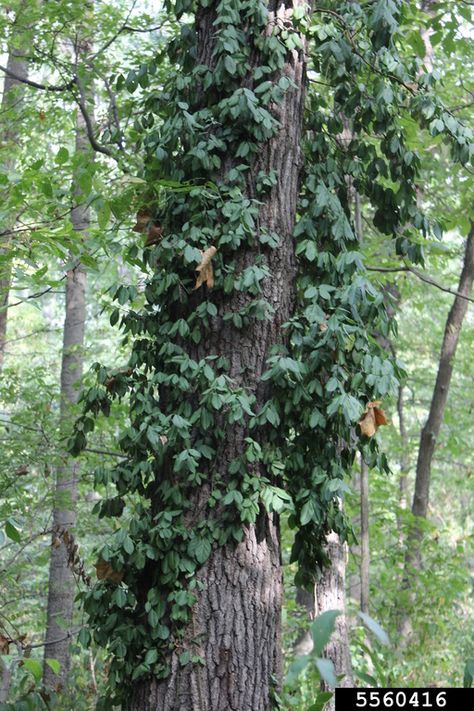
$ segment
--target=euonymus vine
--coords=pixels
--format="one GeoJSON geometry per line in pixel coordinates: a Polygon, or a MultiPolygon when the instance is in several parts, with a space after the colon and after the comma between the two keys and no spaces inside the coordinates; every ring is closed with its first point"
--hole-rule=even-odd
{"type": "MultiPolygon", "coordinates": [[[[422,237],[440,226],[430,225],[416,205],[416,177],[420,162],[405,132],[414,119],[424,131],[446,134],[457,160],[469,158],[469,134],[432,96],[433,75],[423,74],[420,60],[403,66],[396,49],[404,13],[401,0],[327,3],[294,9],[291,23],[268,23],[268,4],[262,0],[181,1],[165,3],[181,22],[181,35],[168,44],[169,78],[164,87],[154,86],[154,63],[140,67],[139,76],[146,79],[141,121],[137,125],[137,149],[144,155],[142,209],[152,233],[143,249],[131,248],[146,277],[143,307],[133,308],[137,287],[122,285],[116,289],[112,325],[117,322],[131,345],[129,364],[117,373],[97,364],[97,384],[87,392],[71,446],[78,454],[101,411],[107,415],[115,398],[127,398],[130,423],[118,442],[124,457],[115,467],[96,471],[96,485],[115,492],[97,505],[99,515],[120,518],[127,507],[127,519],[101,551],[103,578],[82,596],[95,643],[107,646],[112,659],[108,681],[118,700],[126,693],[127,682],[149,675],[166,678],[169,645],[177,645],[190,617],[198,584],[196,574],[216,546],[237,544],[262,509],[287,514],[295,535],[292,558],[299,563],[298,584],[310,584],[325,563],[325,535],[334,530],[345,540],[351,532],[340,505],[357,450],[371,463],[387,468],[376,441],[363,437],[356,425],[368,401],[380,400],[394,393],[401,373],[376,336],[394,334],[395,324],[387,315],[387,294],[370,281],[364,267],[354,223],[355,204],[361,200],[372,231],[381,232],[394,252],[416,262],[423,259],[422,237]],[[253,322],[273,318],[273,306],[262,297],[262,282],[275,278],[265,259],[281,238],[258,223],[261,200],[279,178],[273,171],[252,173],[259,150],[279,129],[274,109],[295,86],[280,71],[292,50],[307,53],[307,90],[301,163],[301,185],[294,235],[297,260],[296,303],[293,316],[282,328],[281,345],[269,353],[262,381],[263,403],[228,376],[229,360],[217,352],[198,359],[199,345],[208,341],[220,318],[242,332],[253,322]],[[212,7],[216,40],[211,64],[197,64],[192,15],[212,7]],[[241,449],[229,463],[226,479],[217,477],[212,466],[229,429],[238,425],[242,432],[241,449]],[[209,246],[217,248],[212,260],[214,285],[195,288],[196,269],[209,246]],[[190,492],[202,488],[202,511],[191,510],[190,492]],[[239,256],[252,247],[256,260],[243,268],[239,256]],[[241,293],[239,310],[225,308],[230,294],[241,293]],[[258,55],[258,65],[249,80],[250,59],[258,55]]],[[[179,660],[183,664],[201,662],[186,649],[179,660]]],[[[118,83],[134,91],[137,72],[118,83]]],[[[89,643],[89,632],[81,632],[82,642],[89,643]]]]}

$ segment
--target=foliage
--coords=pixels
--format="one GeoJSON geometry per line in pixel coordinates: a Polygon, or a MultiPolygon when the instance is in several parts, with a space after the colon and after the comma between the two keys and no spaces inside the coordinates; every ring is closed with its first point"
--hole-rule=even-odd
{"type": "MultiPolygon", "coordinates": [[[[190,615],[198,571],[215,546],[240,541],[243,526],[255,520],[260,508],[288,515],[296,540],[287,539],[300,583],[308,583],[324,560],[324,533],[334,528],[349,538],[354,509],[347,486],[356,450],[385,474],[372,473],[372,612],[395,640],[404,530],[410,518],[399,506],[396,477],[387,477],[389,459],[395,472],[401,445],[393,427],[384,436],[385,455],[378,454],[377,441],[361,438],[357,423],[368,401],[393,397],[404,368],[380,349],[373,333],[390,336],[405,367],[410,389],[410,442],[414,442],[426,407],[439,337],[432,315],[449,302],[404,277],[397,279],[403,316],[399,334],[386,312],[387,291],[363,264],[393,267],[414,259],[454,288],[460,238],[468,229],[473,203],[465,167],[471,148],[464,88],[458,79],[472,63],[466,8],[439,2],[435,18],[416,11],[413,3],[319,3],[314,16],[294,10],[294,27],[277,26],[265,40],[259,31],[266,21],[265,3],[233,1],[219,4],[218,42],[213,67],[195,66],[192,12],[207,3],[178,2],[167,5],[159,30],[149,36],[123,31],[107,51],[102,51],[122,25],[155,26],[155,17],[132,15],[120,4],[97,7],[89,31],[97,39],[97,55],[90,69],[99,96],[99,140],[114,156],[80,164],[73,151],[76,92],[40,92],[28,86],[16,170],[1,170],[2,222],[25,210],[13,233],[14,299],[24,303],[11,310],[9,357],[2,384],[3,455],[1,464],[2,594],[8,589],[6,631],[40,640],[45,606],[21,603],[25,598],[44,601],[53,469],[63,448],[57,434],[59,341],[63,276],[70,265],[69,251],[88,268],[92,319],[114,304],[110,322],[122,328],[123,340],[101,320],[88,345],[88,359],[105,361],[85,399],[86,410],[75,433],[74,447],[115,452],[120,437],[118,467],[108,467],[108,455],[83,452],[77,537],[89,568],[98,554],[123,573],[123,583],[103,579],[83,595],[94,631],[82,630],[80,640],[96,659],[98,642],[113,659],[111,670],[97,658],[99,688],[108,680],[115,687],[150,673],[162,676],[169,639],[179,634],[190,615]],[[227,377],[224,359],[194,355],[208,343],[218,318],[231,322],[237,333],[245,334],[250,325],[273,317],[261,296],[262,284],[275,277],[267,270],[266,255],[278,245],[279,236],[260,227],[257,213],[279,176],[264,173],[248,178],[259,145],[278,131],[273,109],[293,88],[277,72],[287,57],[303,41],[309,42],[304,161],[295,235],[298,265],[296,310],[282,337],[282,347],[270,356],[264,381],[270,391],[263,408],[227,377]],[[71,177],[74,170],[96,217],[87,243],[73,243],[69,215],[71,177]],[[227,430],[244,422],[246,451],[233,463],[228,481],[210,481],[216,453],[227,430]],[[145,204],[164,237],[141,250],[131,229],[136,211],[145,204]],[[202,252],[212,246],[215,287],[194,289],[202,252]],[[188,493],[201,486],[209,509],[190,531],[188,493]],[[424,64],[425,46],[418,30],[429,22],[437,58],[433,73],[424,64]],[[361,198],[365,220],[362,244],[354,222],[356,194],[361,198]],[[257,47],[261,62],[243,90],[251,49],[257,47]],[[243,297],[241,311],[229,311],[225,305],[236,291],[243,297]],[[107,88],[115,92],[120,122],[115,125],[107,88]],[[259,256],[242,271],[239,256],[243,250],[259,256]],[[90,500],[98,497],[99,520],[90,514],[90,500]],[[150,508],[158,490],[163,500],[159,512],[150,508]],[[147,599],[136,596],[143,579],[147,579],[147,599]],[[95,418],[113,404],[109,421],[95,418]],[[339,511],[338,498],[346,500],[346,517],[339,511]],[[248,29],[241,29],[242,12],[248,13],[248,29]],[[444,242],[439,241],[442,230],[454,230],[444,242]],[[92,470],[98,495],[90,494],[92,470]],[[396,517],[404,524],[399,538],[396,517]],[[131,361],[121,367],[130,347],[131,361]]],[[[355,666],[383,685],[460,683],[465,661],[474,653],[461,631],[472,619],[468,570],[472,571],[472,531],[467,521],[472,431],[465,423],[472,367],[466,335],[435,475],[434,523],[425,547],[426,568],[419,579],[413,623],[417,634],[408,650],[367,645],[361,626],[353,630],[355,666]],[[439,524],[447,501],[454,520],[439,524]]],[[[74,78],[74,63],[50,39],[58,34],[66,45],[82,23],[83,5],[69,2],[30,4],[32,25],[24,29],[23,47],[35,46],[35,64],[53,85],[74,78]]],[[[93,705],[86,653],[75,648],[76,709],[93,705]]],[[[31,674],[19,667],[12,696],[17,702],[26,687],[34,694],[31,674]]],[[[2,39],[10,40],[13,25],[2,14],[2,39]]]]}
{"type": "MultiPolygon", "coordinates": [[[[135,511],[127,527],[122,526],[99,555],[124,577],[119,587],[103,580],[83,597],[97,643],[107,645],[113,656],[109,678],[112,688],[125,689],[125,682],[152,673],[159,678],[167,676],[166,653],[190,618],[197,582],[195,572],[208,559],[213,546],[242,540],[242,525],[256,521],[260,499],[274,512],[290,508],[290,525],[297,530],[292,556],[300,565],[297,580],[308,585],[325,561],[324,538],[333,529],[346,539],[350,531],[338,504],[358,446],[370,462],[387,469],[385,457],[378,458],[376,443],[358,436],[355,426],[367,402],[395,393],[400,370],[381,351],[372,333],[388,336],[394,323],[387,318],[384,294],[368,281],[351,221],[351,202],[354,190],[371,202],[373,225],[390,238],[397,253],[422,262],[423,248],[415,233],[440,233],[417,208],[415,186],[420,157],[406,145],[403,117],[414,119],[433,136],[445,133],[456,159],[469,159],[469,131],[432,95],[433,76],[419,75],[419,62],[402,62],[396,46],[401,10],[399,3],[365,8],[355,3],[341,3],[336,15],[320,7],[311,19],[297,8],[293,14],[294,28],[275,25],[265,38],[262,32],[268,21],[266,8],[261,3],[234,1],[209,9],[217,30],[212,65],[194,63],[196,37],[188,25],[169,46],[170,61],[175,62],[160,96],[152,90],[145,100],[143,114],[146,192],[142,197],[160,234],[145,246],[142,264],[148,274],[143,308],[133,309],[136,287],[118,286],[114,296],[120,305],[132,301],[129,312],[111,314],[132,342],[132,354],[125,370],[112,373],[98,364],[98,384],[85,395],[85,409],[72,442],[72,452],[79,453],[99,411],[108,414],[112,400],[130,394],[130,425],[119,440],[126,459],[111,470],[96,473],[97,485],[114,484],[118,493],[98,505],[99,516],[120,516],[127,505],[135,511]],[[258,174],[255,179],[256,197],[250,197],[248,179],[259,144],[274,136],[279,128],[271,109],[293,88],[280,72],[289,53],[303,44],[302,36],[307,38],[313,70],[331,86],[331,92],[308,92],[304,171],[295,233],[298,262],[296,311],[285,329],[287,338],[269,358],[263,381],[271,384],[271,395],[257,411],[255,397],[227,377],[228,363],[218,352],[196,357],[221,318],[243,334],[252,321],[273,318],[272,307],[262,299],[262,281],[272,278],[265,255],[281,238],[258,225],[259,204],[278,177],[258,174]],[[230,463],[228,481],[218,481],[211,467],[228,428],[244,421],[245,452],[230,463]],[[193,289],[194,272],[211,246],[218,250],[213,258],[215,288],[193,289]],[[194,521],[189,508],[195,487],[202,486],[206,515],[194,521]],[[241,292],[243,308],[229,312],[229,296],[241,292]],[[243,268],[239,258],[245,246],[256,260],[243,268]],[[258,51],[259,65],[253,69],[249,56],[258,51]],[[223,168],[223,156],[236,158],[223,168]],[[260,464],[268,476],[255,476],[260,464]],[[241,27],[241,13],[246,12],[247,26],[241,27]],[[344,116],[356,117],[349,128],[344,116]]],[[[167,5],[179,17],[195,4],[167,5]]],[[[181,663],[200,663],[186,652],[181,663]]]]}

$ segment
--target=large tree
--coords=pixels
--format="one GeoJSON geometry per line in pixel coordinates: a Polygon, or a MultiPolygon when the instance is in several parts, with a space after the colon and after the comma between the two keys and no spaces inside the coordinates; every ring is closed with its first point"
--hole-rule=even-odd
{"type": "MultiPolygon", "coordinates": [[[[292,556],[299,565],[297,583],[312,585],[332,555],[326,538],[332,531],[344,540],[349,532],[340,503],[357,448],[363,448],[366,462],[383,466],[373,436],[381,417],[375,401],[397,389],[395,369],[370,334],[390,332],[383,295],[366,279],[350,214],[353,187],[368,204],[373,223],[406,258],[421,258],[422,248],[411,240],[415,227],[427,232],[429,223],[416,207],[416,172],[420,161],[407,144],[397,112],[399,106],[421,120],[443,113],[429,92],[416,92],[411,71],[400,62],[395,43],[400,4],[364,8],[353,2],[327,3],[313,11],[305,1],[282,4],[252,0],[167,3],[180,20],[187,10],[194,18],[168,46],[169,68],[166,86],[152,86],[157,59],[140,68],[140,81],[147,87],[136,134],[145,159],[135,232],[146,233],[141,265],[147,279],[142,296],[133,285],[117,284],[114,296],[119,305],[111,316],[132,343],[128,366],[113,372],[97,364],[98,383],[84,396],[85,408],[71,443],[72,451],[79,452],[99,410],[108,413],[112,399],[128,394],[130,423],[118,442],[125,459],[112,469],[97,471],[97,486],[115,484],[117,494],[100,502],[99,514],[124,520],[99,554],[97,585],[84,596],[95,640],[111,650],[109,703],[120,701],[135,709],[269,710],[279,690],[281,665],[279,630],[281,575],[277,514],[286,509],[296,533],[292,556]],[[350,140],[342,138],[345,116],[354,122],[350,140]]],[[[133,72],[121,81],[134,92],[138,76],[133,72]]],[[[135,245],[129,254],[137,260],[141,252],[135,245]]]]}

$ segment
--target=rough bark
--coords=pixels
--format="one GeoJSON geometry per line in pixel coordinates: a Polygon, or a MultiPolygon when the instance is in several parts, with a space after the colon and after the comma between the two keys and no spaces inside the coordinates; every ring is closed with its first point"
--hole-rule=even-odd
{"type": "MultiPolygon", "coordinates": [[[[311,620],[329,610],[339,610],[343,613],[337,618],[335,630],[328,645],[324,651],[323,656],[332,660],[337,675],[345,675],[338,686],[350,688],[354,686],[354,681],[349,649],[348,623],[346,614],[346,596],[345,589],[346,567],[346,547],[335,533],[328,535],[326,552],[331,561],[331,567],[326,569],[315,586],[314,591],[309,592],[302,589],[297,589],[297,601],[305,607],[311,620]]],[[[300,655],[310,653],[313,648],[313,642],[311,634],[307,631],[301,634],[294,648],[294,653],[300,655]]],[[[334,699],[324,708],[329,711],[334,710],[334,699]]],[[[327,686],[323,681],[322,688],[327,690],[327,686]]]]}
{"type": "MultiPolygon", "coordinates": [[[[282,599],[282,583],[278,524],[277,517],[262,512],[256,524],[245,527],[243,541],[237,546],[218,547],[198,574],[203,586],[193,610],[193,619],[187,636],[188,640],[202,634],[202,644],[191,648],[203,657],[205,664],[180,667],[177,652],[169,658],[171,674],[165,681],[147,680],[134,686],[131,708],[137,711],[266,711],[273,707],[273,691],[277,689],[281,672],[280,618],[282,599]]],[[[194,347],[189,345],[191,357],[199,359],[215,352],[226,356],[230,364],[230,376],[235,383],[256,395],[258,408],[268,397],[268,385],[260,381],[271,346],[282,341],[281,326],[290,316],[294,307],[294,280],[296,269],[293,236],[301,159],[300,148],[305,81],[303,52],[294,51],[282,71],[297,85],[286,94],[282,103],[271,107],[280,123],[278,134],[263,145],[250,173],[255,176],[260,170],[277,172],[278,180],[260,208],[259,223],[280,235],[280,243],[276,249],[248,248],[238,256],[237,273],[254,263],[258,252],[270,270],[271,277],[263,283],[263,296],[276,310],[272,320],[254,323],[241,331],[218,316],[206,342],[194,347]]],[[[229,433],[213,465],[225,482],[229,462],[244,451],[245,425],[236,424],[229,433]]],[[[213,8],[197,14],[198,63],[213,66],[213,8]]],[[[225,310],[240,310],[253,297],[241,291],[225,298],[225,310]]],[[[290,21],[289,12],[284,6],[270,3],[271,16],[277,7],[282,20],[290,21]]],[[[205,485],[196,495],[196,510],[200,510],[207,497],[205,485]]],[[[228,156],[225,166],[226,171],[240,159],[228,156]]],[[[216,292],[212,298],[222,313],[221,296],[216,292]]],[[[254,196],[254,186],[249,178],[247,189],[249,197],[254,196]]],[[[292,5],[307,4],[299,0],[292,5]]]]}
{"type": "MultiPolygon", "coordinates": [[[[463,297],[471,294],[474,281],[474,224],[466,242],[463,266],[455,299],[447,317],[441,349],[437,375],[427,420],[422,429],[419,444],[414,495],[412,509],[415,521],[408,535],[405,559],[404,589],[410,591],[413,579],[413,571],[421,569],[421,554],[422,528],[416,521],[426,518],[428,513],[431,478],[431,468],[437,442],[444,416],[454,365],[454,360],[462,326],[469,302],[463,297]]],[[[403,615],[399,624],[399,631],[403,639],[410,634],[410,604],[403,615]]]]}
{"type": "Polygon", "coordinates": [[[360,576],[361,581],[360,596],[360,608],[362,612],[368,614],[369,608],[369,574],[370,558],[369,535],[369,468],[362,458],[361,462],[360,493],[361,541],[360,576]]]}
{"type": "MultiPolygon", "coordinates": [[[[46,688],[62,688],[66,683],[70,668],[70,646],[72,630],[73,604],[76,592],[74,577],[68,565],[68,553],[62,541],[60,546],[52,546],[51,551],[44,658],[53,658],[60,662],[60,672],[57,676],[48,665],[44,663],[43,682],[46,688]]],[[[60,430],[63,436],[68,433],[71,423],[72,410],[80,395],[79,383],[83,369],[83,352],[86,312],[86,273],[79,262],[66,275],[66,295],[61,374],[60,430]]],[[[77,496],[78,462],[64,452],[61,465],[57,470],[53,517],[53,538],[57,537],[55,531],[74,528],[76,518],[75,508],[77,496]]],[[[89,209],[83,201],[78,183],[74,177],[73,192],[74,206],[71,212],[71,221],[78,240],[86,239],[90,221],[89,209]]],[[[86,124],[82,115],[78,110],[76,121],[76,154],[90,155],[86,124]]],[[[89,49],[88,45],[81,48],[84,53],[89,49]]]]}
{"type": "MultiPolygon", "coordinates": [[[[343,613],[337,618],[335,630],[324,652],[324,656],[332,660],[337,675],[344,675],[338,686],[345,688],[350,688],[354,686],[354,681],[349,650],[348,627],[346,611],[345,589],[346,557],[346,547],[340,540],[337,534],[331,533],[327,540],[327,553],[331,561],[331,567],[326,569],[316,586],[316,608],[315,612],[316,617],[328,610],[339,610],[343,613]]],[[[334,698],[328,703],[326,710],[331,711],[334,707],[334,698]]]]}
{"type": "MultiPolygon", "coordinates": [[[[399,386],[397,406],[399,421],[399,428],[401,448],[400,461],[399,497],[399,505],[401,509],[407,509],[408,487],[408,475],[410,468],[409,443],[405,419],[403,386],[399,386]]],[[[398,521],[398,528],[400,536],[400,543],[402,540],[401,521],[399,516],[398,521]]]]}
{"type": "MultiPolygon", "coordinates": [[[[24,89],[24,85],[21,80],[16,79],[5,73],[2,100],[0,107],[0,157],[3,169],[7,174],[12,170],[15,163],[15,148],[18,140],[21,123],[18,119],[18,112],[22,104],[24,89]]],[[[5,351],[8,311],[8,305],[11,282],[12,263],[10,256],[10,231],[15,221],[14,217],[6,220],[0,227],[0,240],[2,245],[0,249],[0,372],[3,366],[5,351]]],[[[13,45],[10,49],[7,64],[7,70],[13,72],[16,76],[26,79],[28,74],[28,68],[26,60],[22,57],[23,51],[13,45]]]]}

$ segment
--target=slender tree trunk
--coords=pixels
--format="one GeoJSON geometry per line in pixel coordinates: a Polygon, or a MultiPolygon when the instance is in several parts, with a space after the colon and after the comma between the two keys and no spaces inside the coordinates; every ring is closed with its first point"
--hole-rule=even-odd
{"type": "MultiPolygon", "coordinates": [[[[76,591],[74,577],[68,565],[68,552],[61,537],[61,544],[51,548],[47,617],[44,659],[53,658],[60,662],[60,673],[56,675],[48,664],[44,663],[43,682],[46,688],[63,688],[66,683],[70,668],[70,648],[73,613],[73,604],[76,591]]],[[[79,262],[66,276],[66,296],[61,375],[60,429],[63,436],[67,434],[71,424],[72,409],[77,402],[80,394],[79,382],[83,372],[83,352],[86,310],[86,273],[79,262]]],[[[64,452],[62,463],[57,472],[53,517],[53,540],[58,540],[57,532],[75,527],[76,518],[75,510],[77,495],[78,463],[64,452]]],[[[74,206],[71,212],[71,220],[78,240],[86,240],[90,221],[89,208],[84,203],[76,175],[73,179],[73,194],[74,206]]],[[[90,150],[84,118],[78,109],[76,121],[76,154],[80,156],[90,156],[90,150]]],[[[81,50],[84,54],[91,48],[87,43],[82,43],[81,50]]]]}
{"type": "MultiPolygon", "coordinates": [[[[409,446],[408,433],[406,427],[404,407],[404,395],[403,386],[399,386],[397,406],[399,421],[399,428],[401,449],[400,460],[399,498],[399,505],[401,509],[407,509],[408,489],[408,475],[410,468],[409,446]]],[[[399,517],[397,522],[400,536],[400,543],[402,543],[402,523],[399,517]]]]}
{"type": "Polygon", "coordinates": [[[368,466],[362,458],[361,461],[360,490],[361,541],[361,550],[360,573],[361,584],[360,597],[360,608],[362,612],[368,613],[369,609],[369,573],[370,559],[369,536],[369,470],[368,466]]]}
{"type": "MultiPolygon", "coordinates": [[[[21,123],[18,112],[21,108],[24,91],[24,85],[19,79],[15,79],[5,73],[2,101],[0,107],[0,161],[6,174],[12,170],[15,162],[15,150],[18,140],[21,123]]],[[[9,244],[11,239],[10,232],[15,222],[15,217],[9,217],[0,226],[0,278],[0,373],[3,366],[5,351],[8,311],[8,305],[11,282],[12,263],[9,244]]],[[[7,70],[26,80],[28,72],[27,62],[22,56],[22,50],[12,45],[8,56],[7,70]]]]}
{"type": "Polygon", "coordinates": [[[436,443],[444,416],[454,364],[454,359],[464,318],[468,307],[469,302],[460,295],[469,296],[472,291],[474,279],[474,225],[471,230],[466,243],[463,267],[458,288],[459,296],[456,296],[447,318],[441,350],[437,376],[427,421],[424,426],[421,433],[416,472],[415,490],[412,507],[413,515],[420,517],[426,517],[428,511],[431,468],[436,443]]]}
{"type": "MultiPolygon", "coordinates": [[[[412,511],[415,521],[407,539],[407,548],[405,558],[404,587],[407,591],[412,587],[413,571],[421,569],[421,555],[422,527],[416,522],[427,517],[431,482],[431,468],[437,441],[443,420],[454,366],[454,359],[462,326],[469,302],[463,297],[471,294],[474,281],[474,226],[473,224],[466,243],[463,266],[456,296],[447,318],[441,350],[436,381],[427,420],[421,432],[416,470],[415,488],[412,506],[412,511]]],[[[410,632],[410,608],[404,611],[399,628],[401,636],[406,637],[410,632]]]]}
{"type": "MultiPolygon", "coordinates": [[[[280,621],[282,598],[282,582],[278,522],[277,517],[262,511],[256,523],[245,528],[243,541],[238,545],[217,548],[197,575],[203,586],[193,610],[193,619],[182,647],[169,657],[170,676],[161,682],[155,679],[136,682],[131,707],[136,711],[267,711],[274,707],[273,694],[278,689],[281,672],[281,644],[280,621]],[[205,664],[180,666],[179,658],[184,646],[202,657],[205,664]],[[192,639],[203,639],[199,645],[192,645],[192,639]]],[[[280,123],[278,134],[263,144],[249,174],[253,176],[260,170],[276,172],[278,182],[263,199],[258,223],[281,236],[278,248],[267,250],[251,246],[240,254],[238,272],[255,262],[258,250],[272,276],[263,282],[263,297],[274,306],[274,319],[252,323],[245,329],[236,329],[229,320],[222,322],[206,341],[195,347],[190,345],[190,356],[199,359],[216,352],[228,358],[230,365],[229,375],[236,384],[255,394],[258,408],[268,398],[268,386],[261,379],[269,352],[273,345],[282,341],[281,326],[291,315],[295,304],[294,284],[296,265],[292,235],[294,227],[301,161],[300,145],[304,96],[304,52],[294,51],[280,73],[295,83],[281,103],[272,108],[280,123]]],[[[213,67],[214,27],[214,12],[212,7],[197,13],[197,62],[213,67]]],[[[235,424],[213,465],[224,482],[228,480],[228,463],[245,450],[246,425],[235,424]]],[[[269,22],[274,22],[277,13],[280,22],[291,23],[291,11],[282,4],[269,2],[269,22]]],[[[237,293],[227,298],[226,310],[240,310],[247,295],[237,293]]],[[[202,511],[209,492],[206,484],[196,493],[195,508],[202,511]]],[[[228,155],[225,170],[230,168],[240,160],[228,155]]],[[[248,178],[247,189],[250,197],[254,194],[253,177],[248,178]]],[[[257,52],[249,71],[249,78],[260,61],[257,52]]],[[[307,5],[303,0],[296,0],[293,5],[307,5]]]]}
{"type": "MultiPolygon", "coordinates": [[[[338,686],[345,688],[354,686],[352,667],[349,649],[348,628],[347,617],[345,613],[346,608],[345,589],[346,555],[346,547],[340,540],[337,534],[331,533],[327,540],[327,553],[331,561],[331,566],[325,570],[322,577],[316,585],[316,617],[328,610],[339,610],[343,613],[337,618],[335,630],[324,652],[324,656],[332,660],[337,675],[345,675],[338,686]]],[[[330,711],[334,708],[334,698],[326,708],[330,711]]]]}

